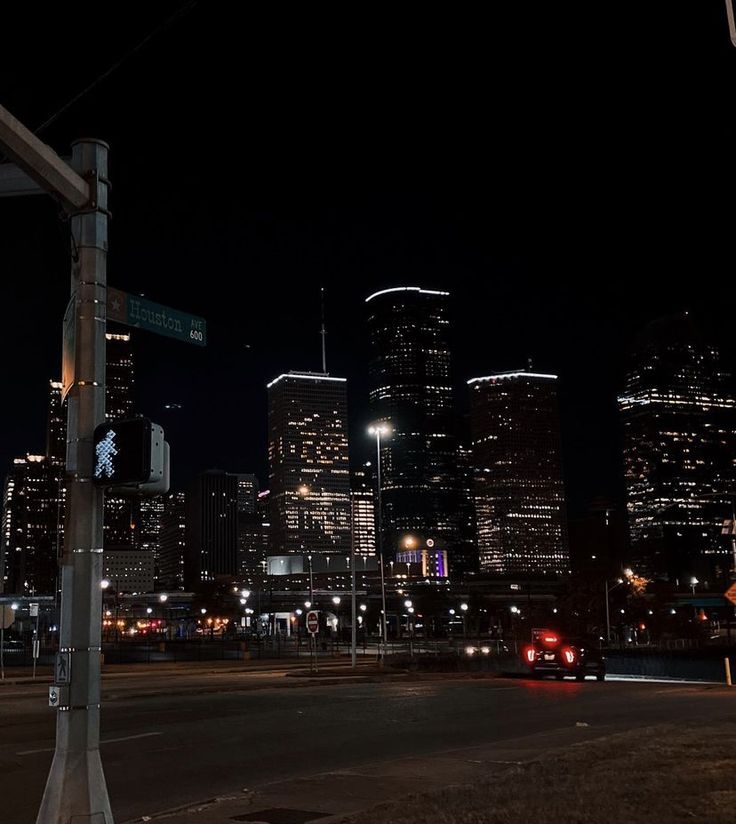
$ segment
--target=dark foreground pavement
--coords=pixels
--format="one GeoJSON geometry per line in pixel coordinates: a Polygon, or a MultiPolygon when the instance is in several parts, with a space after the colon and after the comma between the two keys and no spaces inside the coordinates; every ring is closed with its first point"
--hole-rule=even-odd
{"type": "MultiPolygon", "coordinates": [[[[288,678],[299,688],[237,691],[237,682],[226,691],[165,694],[120,694],[106,702],[103,714],[102,755],[117,823],[218,797],[231,796],[231,801],[209,805],[198,815],[201,820],[224,822],[269,806],[332,814],[351,812],[402,794],[485,776],[503,761],[524,760],[538,752],[613,733],[660,723],[716,724],[736,720],[736,689],[684,685],[568,683],[481,679],[323,683],[288,678]]],[[[33,824],[53,748],[54,713],[41,705],[41,695],[9,697],[0,693],[0,780],[2,784],[2,820],[20,824],[33,824]]]]}

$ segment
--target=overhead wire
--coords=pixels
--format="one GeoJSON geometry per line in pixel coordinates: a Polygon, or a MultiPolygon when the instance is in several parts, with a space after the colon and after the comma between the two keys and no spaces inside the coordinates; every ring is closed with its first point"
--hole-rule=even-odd
{"type": "Polygon", "coordinates": [[[181,18],[192,11],[197,4],[199,0],[189,0],[168,17],[157,27],[147,35],[136,45],[130,49],[119,59],[49,117],[35,129],[34,133],[38,135],[46,129],[78,101],[108,77],[133,55],[142,49],[146,44],[160,33],[171,26],[181,18]]]}

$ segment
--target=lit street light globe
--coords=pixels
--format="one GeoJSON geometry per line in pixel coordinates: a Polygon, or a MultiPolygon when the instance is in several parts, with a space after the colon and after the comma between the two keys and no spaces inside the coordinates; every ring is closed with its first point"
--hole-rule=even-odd
{"type": "Polygon", "coordinates": [[[242,598],[246,599],[250,597],[251,592],[247,589],[243,589],[242,591],[241,589],[241,594],[242,598]]]}
{"type": "Polygon", "coordinates": [[[341,598],[338,596],[334,596],[332,599],[334,605],[337,606],[341,603],[341,598]]]}
{"type": "Polygon", "coordinates": [[[386,435],[390,433],[390,428],[384,424],[380,424],[378,425],[370,426],[367,432],[371,435],[386,435]]]}
{"type": "Polygon", "coordinates": [[[152,614],[153,611],[151,607],[147,607],[146,609],[146,613],[149,615],[152,614]]]}
{"type": "Polygon", "coordinates": [[[200,612],[201,612],[202,615],[206,614],[207,610],[206,608],[201,608],[200,612]]]}
{"type": "Polygon", "coordinates": [[[295,612],[297,616],[301,616],[303,613],[302,609],[298,608],[295,611],[295,612]]]}
{"type": "Polygon", "coordinates": [[[411,600],[407,600],[404,602],[404,606],[408,609],[412,607],[413,605],[412,601],[411,600]]]}
{"type": "Polygon", "coordinates": [[[460,605],[460,609],[464,612],[468,610],[468,604],[466,603],[461,603],[460,605]]]}
{"type": "Polygon", "coordinates": [[[367,610],[367,605],[365,604],[361,604],[360,606],[360,610],[364,612],[367,610]]]}
{"type": "Polygon", "coordinates": [[[239,600],[241,605],[245,605],[247,603],[247,599],[241,597],[239,600]]]}
{"type": "Polygon", "coordinates": [[[310,609],[312,605],[313,604],[309,601],[305,601],[304,605],[306,609],[310,609]]]}
{"type": "Polygon", "coordinates": [[[107,579],[102,579],[100,583],[101,589],[105,590],[110,586],[111,582],[107,579]]]}
{"type": "Polygon", "coordinates": [[[161,603],[165,603],[168,599],[168,595],[166,594],[161,594],[159,597],[159,599],[161,603]]]}
{"type": "Polygon", "coordinates": [[[457,613],[456,612],[453,608],[449,609],[449,614],[453,616],[457,613]]]}

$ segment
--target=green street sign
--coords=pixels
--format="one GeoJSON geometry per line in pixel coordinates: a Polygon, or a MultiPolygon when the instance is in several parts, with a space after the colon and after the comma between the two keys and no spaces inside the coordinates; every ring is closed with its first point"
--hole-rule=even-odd
{"type": "Polygon", "coordinates": [[[122,324],[173,338],[180,341],[206,347],[206,322],[203,318],[185,313],[140,297],[135,296],[109,287],[107,293],[107,318],[122,324]]]}

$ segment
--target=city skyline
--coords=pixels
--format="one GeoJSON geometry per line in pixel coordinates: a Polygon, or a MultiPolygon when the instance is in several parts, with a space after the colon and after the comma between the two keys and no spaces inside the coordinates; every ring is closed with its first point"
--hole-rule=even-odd
{"type": "MultiPolygon", "coordinates": [[[[456,392],[471,376],[509,369],[532,358],[536,369],[559,374],[566,478],[572,515],[582,512],[591,497],[624,495],[615,398],[622,388],[627,346],[650,319],[690,308],[723,334],[725,362],[736,360],[722,306],[736,295],[728,279],[730,209],[714,203],[708,188],[727,151],[733,116],[727,104],[732,69],[723,9],[670,9],[666,18],[650,9],[609,11],[599,23],[595,53],[568,32],[559,9],[531,25],[522,11],[496,10],[490,25],[503,28],[505,48],[521,60],[547,54],[545,73],[517,95],[504,90],[505,52],[477,42],[451,71],[453,95],[436,74],[409,90],[392,82],[404,59],[400,50],[391,50],[379,75],[348,63],[358,73],[353,94],[339,96],[347,110],[338,117],[329,88],[314,98],[308,78],[320,69],[304,57],[296,29],[276,46],[285,67],[297,60],[300,80],[285,68],[272,77],[278,94],[259,91],[254,107],[260,114],[243,135],[231,102],[249,76],[242,71],[236,33],[222,28],[217,13],[199,4],[39,133],[63,155],[81,134],[98,136],[111,144],[112,211],[109,284],[206,316],[211,333],[208,348],[199,352],[141,334],[137,386],[143,409],[188,449],[172,455],[173,483],[180,488],[206,468],[265,473],[264,384],[285,368],[320,369],[320,285],[325,285],[329,368],[349,378],[350,408],[359,411],[367,396],[362,343],[362,302],[373,291],[412,283],[452,292],[456,339],[453,343],[456,392]],[[244,157],[225,175],[193,160],[211,140],[204,122],[243,137],[244,157]],[[599,83],[600,94],[592,98],[567,75],[567,60],[578,60],[599,83]],[[189,43],[201,37],[223,39],[215,60],[192,60],[189,43]],[[202,123],[181,117],[204,88],[216,90],[202,123]],[[394,117],[391,135],[365,127],[367,117],[394,117]],[[203,439],[200,425],[216,408],[223,424],[203,439]],[[312,126],[301,140],[293,139],[292,111],[312,126]],[[629,71],[612,75],[625,33],[629,71]],[[141,138],[143,121],[153,143],[166,146],[167,162],[141,138]],[[565,48],[548,55],[548,32],[562,39],[565,48]],[[493,118],[477,103],[494,91],[493,118]],[[232,440],[243,419],[251,438],[232,440]],[[421,112],[443,112],[431,129],[421,112]],[[668,67],[655,81],[652,65],[668,67]],[[689,272],[697,274],[697,291],[688,282],[689,272]],[[543,94],[554,89],[554,110],[543,94]]],[[[0,332],[4,351],[24,351],[7,365],[8,384],[21,387],[23,402],[0,410],[2,466],[25,450],[41,454],[45,381],[59,375],[61,320],[68,298],[68,239],[51,202],[30,198],[0,202],[5,273],[0,296],[13,310],[0,332]]],[[[153,8],[145,15],[117,14],[104,49],[87,21],[59,18],[53,32],[74,31],[94,44],[83,54],[62,54],[54,36],[39,33],[43,59],[8,44],[4,105],[32,128],[47,120],[160,22],[153,8]],[[47,68],[63,61],[64,74],[47,68]]],[[[364,424],[357,417],[350,439],[357,451],[364,424]]]]}
{"type": "Polygon", "coordinates": [[[280,6],[173,0],[140,5],[79,2],[8,10],[0,59],[0,304],[5,396],[0,406],[0,728],[0,761],[13,776],[1,807],[16,824],[207,819],[282,822],[543,819],[730,822],[733,667],[736,650],[736,346],[730,307],[736,303],[730,161],[736,139],[736,0],[683,4],[495,4],[479,7],[280,6]]]}

